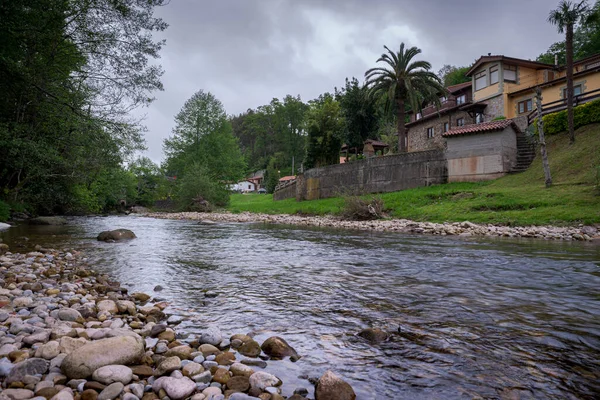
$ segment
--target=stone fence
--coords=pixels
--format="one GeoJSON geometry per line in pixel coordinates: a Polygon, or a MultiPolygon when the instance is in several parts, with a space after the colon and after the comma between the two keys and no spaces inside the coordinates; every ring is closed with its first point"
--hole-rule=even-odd
{"type": "Polygon", "coordinates": [[[284,184],[281,184],[277,186],[273,194],[273,200],[281,200],[289,198],[296,198],[296,184],[297,180],[292,180],[294,181],[289,181],[284,184]]]}
{"type": "Polygon", "coordinates": [[[447,161],[443,150],[422,151],[371,158],[363,160],[311,169],[298,176],[293,190],[291,186],[283,188],[274,194],[275,201],[295,196],[298,201],[333,197],[343,194],[356,194],[390,192],[447,182],[447,161]]]}

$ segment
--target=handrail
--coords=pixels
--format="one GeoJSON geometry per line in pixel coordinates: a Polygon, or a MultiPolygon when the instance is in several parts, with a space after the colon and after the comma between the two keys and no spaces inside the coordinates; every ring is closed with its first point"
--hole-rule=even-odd
{"type": "MultiPolygon", "coordinates": [[[[553,112],[559,111],[563,109],[567,106],[567,98],[562,99],[547,103],[542,106],[542,114],[547,114],[553,112]]],[[[573,97],[573,103],[575,107],[578,103],[585,102],[596,98],[600,98],[600,88],[577,95],[573,97]]],[[[537,117],[537,110],[534,110],[526,116],[529,124],[537,117]]]]}

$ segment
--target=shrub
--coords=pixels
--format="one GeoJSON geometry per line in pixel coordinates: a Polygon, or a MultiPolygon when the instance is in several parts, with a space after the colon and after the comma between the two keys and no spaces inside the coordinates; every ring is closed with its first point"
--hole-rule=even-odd
{"type": "Polygon", "coordinates": [[[226,206],[229,202],[229,192],[226,187],[225,184],[221,183],[210,175],[207,168],[199,164],[194,164],[186,170],[184,177],[180,180],[177,196],[178,205],[182,210],[189,211],[203,211],[201,212],[211,211],[216,206],[226,206]]]}
{"type": "MultiPolygon", "coordinates": [[[[600,100],[596,100],[578,106],[574,108],[574,125],[575,129],[593,123],[600,122],[600,100]]],[[[556,134],[568,130],[567,110],[563,110],[561,111],[543,116],[544,133],[548,135],[556,134]]],[[[537,134],[537,119],[534,123],[535,134],[537,134]]]]}
{"type": "Polygon", "coordinates": [[[492,120],[492,121],[505,120],[506,120],[506,117],[504,116],[498,116],[493,119],[492,120]]]}
{"type": "Polygon", "coordinates": [[[10,209],[9,205],[4,202],[0,200],[0,222],[6,221],[9,219],[10,215],[10,209]]]}
{"type": "Polygon", "coordinates": [[[341,215],[346,219],[362,221],[379,219],[383,217],[383,213],[384,205],[383,200],[379,197],[372,197],[366,200],[357,196],[344,196],[344,204],[341,215]]]}

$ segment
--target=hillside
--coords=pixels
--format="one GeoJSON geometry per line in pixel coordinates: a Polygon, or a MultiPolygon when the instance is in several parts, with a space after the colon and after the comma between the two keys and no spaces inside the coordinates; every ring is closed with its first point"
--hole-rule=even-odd
{"type": "MultiPolygon", "coordinates": [[[[600,223],[600,196],[597,189],[598,169],[600,165],[600,123],[577,129],[575,145],[569,145],[567,134],[553,136],[547,139],[549,161],[554,184],[550,189],[545,188],[541,158],[537,156],[529,169],[522,173],[509,175],[494,181],[478,183],[455,183],[381,194],[389,215],[394,218],[404,218],[419,221],[446,222],[468,220],[474,222],[513,225],[541,225],[546,224],[563,225],[600,223]]],[[[274,202],[270,195],[233,195],[229,211],[235,212],[246,211],[272,213],[338,214],[343,206],[343,199],[337,198],[300,202],[291,199],[274,202]]]]}

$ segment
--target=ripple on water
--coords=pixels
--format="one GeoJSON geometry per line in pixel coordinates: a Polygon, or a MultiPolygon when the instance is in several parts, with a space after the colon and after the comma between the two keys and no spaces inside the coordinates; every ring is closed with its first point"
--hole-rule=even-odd
{"type": "Polygon", "coordinates": [[[259,343],[272,335],[283,336],[303,356],[296,364],[286,360],[270,362],[267,370],[284,379],[284,394],[290,395],[297,386],[312,387],[306,378],[317,377],[330,368],[350,382],[360,398],[427,399],[490,398],[594,398],[600,391],[600,250],[583,244],[520,240],[462,239],[458,238],[296,228],[258,224],[226,224],[202,225],[189,221],[157,220],[137,217],[73,218],[69,226],[45,231],[35,227],[25,227],[0,234],[6,242],[29,235],[28,244],[86,246],[97,268],[116,277],[131,290],[152,293],[156,284],[166,288],[159,294],[172,305],[166,311],[187,317],[178,328],[196,335],[209,324],[217,324],[226,334],[254,332],[259,343]],[[114,244],[97,243],[94,239],[99,231],[121,227],[131,229],[139,236],[134,242],[114,244]],[[388,341],[374,346],[356,335],[362,328],[376,326],[393,333],[388,341]],[[207,291],[219,294],[215,298],[205,296],[207,291]]]}

